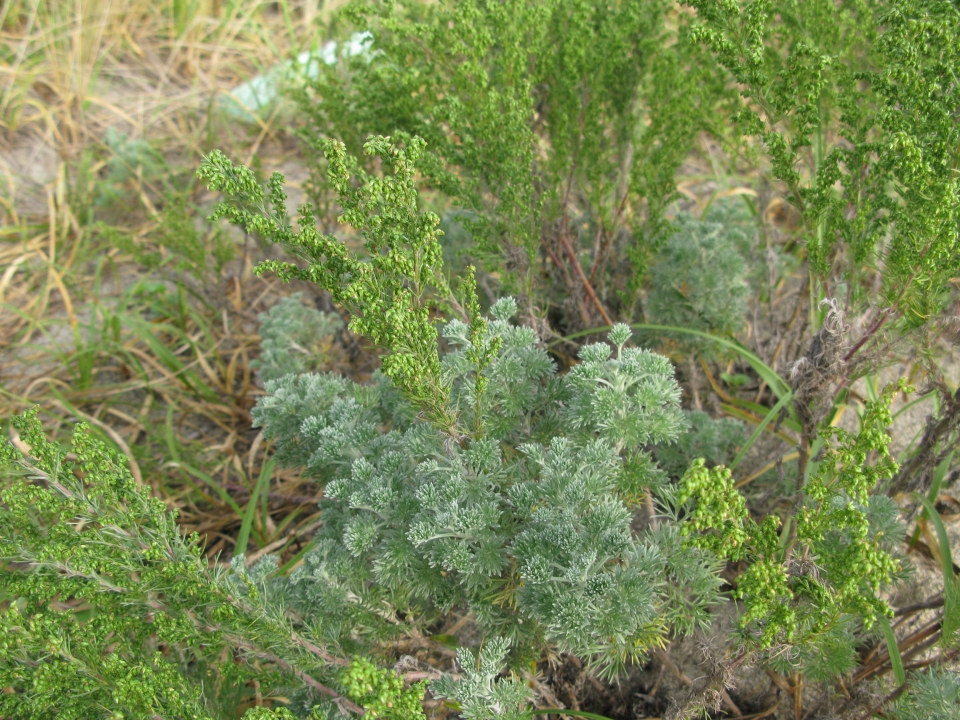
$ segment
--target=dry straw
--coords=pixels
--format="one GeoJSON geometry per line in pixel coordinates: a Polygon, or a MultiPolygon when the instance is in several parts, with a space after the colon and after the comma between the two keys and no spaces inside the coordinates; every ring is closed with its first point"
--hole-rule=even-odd
{"type": "MultiPolygon", "coordinates": [[[[0,9],[0,419],[38,403],[54,430],[68,430],[69,421],[84,419],[127,456],[138,480],[152,485],[171,505],[181,509],[184,526],[207,534],[211,556],[231,547],[262,473],[267,444],[255,442],[248,412],[258,392],[249,363],[257,349],[256,316],[276,301],[279,284],[251,277],[248,256],[227,266],[223,276],[199,278],[192,295],[169,278],[146,273],[126,249],[110,246],[92,223],[105,219],[140,247],[154,247],[172,181],[189,174],[212,141],[247,158],[256,152],[267,160],[286,161],[291,150],[275,117],[248,127],[216,116],[214,99],[265,69],[324,39],[321,23],[340,2],[227,0],[11,0],[0,9]],[[167,293],[148,297],[134,289],[164,280],[167,293]],[[101,209],[105,185],[124,199],[101,209]],[[151,156],[163,171],[150,172],[151,156]],[[123,153],[124,143],[143,152],[123,153]]],[[[274,472],[253,523],[252,542],[275,551],[296,543],[312,521],[311,499],[297,495],[298,477],[274,472]]]]}

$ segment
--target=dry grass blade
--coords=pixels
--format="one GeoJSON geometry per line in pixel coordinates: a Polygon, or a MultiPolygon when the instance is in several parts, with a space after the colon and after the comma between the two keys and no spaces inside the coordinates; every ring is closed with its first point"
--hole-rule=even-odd
{"type": "MultiPolygon", "coordinates": [[[[248,412],[258,393],[249,364],[256,355],[256,315],[272,303],[278,286],[251,277],[249,257],[227,268],[227,279],[204,277],[213,300],[166,307],[130,291],[166,280],[147,274],[119,247],[103,246],[94,224],[102,218],[140,243],[154,242],[165,209],[171,172],[190,174],[211,138],[247,157],[289,152],[276,144],[277,115],[250,128],[219,120],[212,101],[258,72],[314,43],[319,10],[310,2],[300,11],[260,1],[179,3],[176,14],[163,2],[106,0],[11,0],[0,8],[0,143],[0,170],[7,183],[1,210],[11,222],[0,233],[0,418],[39,403],[50,411],[91,422],[128,457],[133,475],[180,509],[184,527],[239,528],[241,507],[233,500],[267,461],[248,412]],[[220,463],[209,448],[246,463],[220,463]],[[221,281],[231,288],[229,295],[215,289],[221,281]],[[163,416],[173,419],[167,434],[163,416]]],[[[268,496],[270,511],[281,515],[258,519],[288,537],[302,537],[302,530],[286,532],[296,517],[289,502],[300,482],[281,474],[268,496]]],[[[336,1],[323,6],[326,15],[343,3],[336,1]]]]}

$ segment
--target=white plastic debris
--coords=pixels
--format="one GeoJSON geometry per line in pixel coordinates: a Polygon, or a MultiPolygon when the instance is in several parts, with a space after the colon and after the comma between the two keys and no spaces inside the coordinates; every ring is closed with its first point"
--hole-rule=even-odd
{"type": "Polygon", "coordinates": [[[295,59],[274,65],[269,69],[236,87],[228,94],[218,95],[218,101],[222,109],[235,118],[248,122],[256,122],[257,118],[266,119],[274,107],[280,90],[285,82],[298,79],[314,79],[319,75],[321,63],[331,66],[336,64],[339,57],[347,58],[364,55],[369,58],[374,55],[369,51],[374,38],[369,31],[355,33],[340,47],[338,41],[329,41],[316,50],[302,52],[295,59]]]}

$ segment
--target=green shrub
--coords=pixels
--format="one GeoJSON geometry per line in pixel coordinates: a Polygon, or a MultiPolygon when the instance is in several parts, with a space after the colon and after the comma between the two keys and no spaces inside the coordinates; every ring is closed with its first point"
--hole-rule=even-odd
{"type": "MultiPolygon", "coordinates": [[[[774,176],[788,187],[788,199],[802,214],[806,256],[819,282],[844,283],[851,311],[874,307],[886,311],[884,319],[908,328],[924,324],[950,301],[945,287],[960,265],[958,235],[960,178],[955,171],[960,124],[954,112],[960,93],[954,70],[960,63],[960,24],[956,4],[946,0],[891,0],[835,3],[831,0],[729,2],[725,0],[686,0],[701,20],[693,35],[707,44],[740,87],[747,104],[733,118],[745,135],[758,138],[767,151],[774,176]],[[877,299],[871,276],[881,273],[881,296],[877,299]]],[[[811,303],[830,295],[824,283],[811,303]]]]}
{"type": "MultiPolygon", "coordinates": [[[[646,447],[673,441],[683,427],[678,388],[666,358],[624,346],[632,333],[621,325],[609,334],[614,347],[602,343],[583,347],[579,366],[561,377],[532,329],[510,323],[518,308],[511,298],[498,301],[483,319],[468,275],[460,302],[466,318],[449,320],[442,333],[451,350],[441,356],[436,346],[411,345],[397,328],[379,331],[381,292],[416,266],[417,248],[432,248],[437,218],[417,213],[411,161],[417,157],[381,138],[366,145],[394,169],[394,176],[367,178],[354,190],[342,146],[328,144],[327,155],[345,207],[362,207],[368,197],[377,199],[375,232],[368,235],[369,260],[351,256],[333,237],[317,238],[304,222],[296,236],[284,228],[277,214],[254,217],[238,206],[224,205],[218,212],[296,248],[311,259],[307,268],[265,263],[262,268],[316,280],[336,297],[360,298],[351,326],[367,331],[390,351],[382,382],[366,388],[331,375],[288,376],[266,383],[267,395],[253,412],[284,463],[301,466],[325,486],[324,524],[302,568],[293,574],[294,607],[344,619],[337,627],[353,635],[375,635],[386,607],[390,615],[427,620],[458,605],[474,614],[481,628],[530,653],[547,644],[585,659],[589,666],[611,675],[659,643],[667,632],[703,626],[718,585],[714,563],[697,552],[678,548],[676,526],[667,523],[640,538],[631,535],[629,506],[640,504],[660,475],[646,447]],[[410,373],[431,373],[429,395],[410,373]],[[681,609],[669,606],[669,597],[683,594],[689,599],[681,609]],[[396,238],[388,253],[381,252],[378,237],[396,238]],[[386,378],[398,386],[402,399],[386,391],[386,378]]],[[[445,299],[430,299],[422,282],[392,294],[390,323],[404,324],[416,338],[435,333],[431,319],[415,310],[445,299]]],[[[260,197],[256,186],[230,181],[244,173],[217,155],[201,171],[213,184],[242,199],[260,197]]],[[[348,216],[363,229],[370,220],[356,214],[348,216]]],[[[273,198],[279,198],[280,178],[272,179],[273,198]]]]}
{"type": "MultiPolygon", "coordinates": [[[[318,148],[319,138],[337,137],[358,157],[368,136],[423,137],[431,150],[419,164],[427,186],[458,207],[458,224],[472,236],[467,251],[505,292],[520,294],[525,317],[529,305],[562,307],[567,327],[582,328],[616,315],[611,307],[630,306],[651,252],[670,226],[663,216],[677,193],[673,177],[701,129],[722,130],[713,111],[728,96],[715,66],[689,34],[689,19],[663,0],[459,0],[450,3],[376,2],[351,5],[345,19],[373,35],[372,56],[325,68],[297,94],[309,147],[318,148]]],[[[313,177],[313,199],[319,208],[335,204],[330,184],[320,171],[313,177]]]]}
{"type": "Polygon", "coordinates": [[[694,463],[681,480],[679,502],[696,501],[682,532],[691,536],[692,543],[735,561],[747,558],[752,563],[739,578],[735,595],[746,602],[740,620],[743,642],[761,649],[795,646],[805,654],[829,658],[833,664],[830,672],[819,671],[828,678],[850,671],[857,661],[856,654],[837,652],[840,647],[853,645],[851,618],[857,618],[868,630],[877,619],[893,612],[877,594],[899,577],[900,561],[892,554],[903,536],[895,503],[884,495],[869,495],[879,482],[893,476],[897,468],[888,451],[890,437],[884,432],[891,422],[889,404],[898,387],[891,385],[877,402],[868,405],[858,434],[836,429],[823,431],[827,440],[812,477],[804,489],[802,506],[785,522],[771,514],[759,525],[748,515],[743,497],[733,488],[729,470],[719,467],[708,471],[700,460],[694,463]],[[874,463],[867,463],[872,453],[880,458],[874,463]]]}
{"type": "MultiPolygon", "coordinates": [[[[211,569],[161,505],[135,486],[115,455],[77,434],[74,466],[29,416],[16,422],[30,453],[2,445],[9,475],[0,506],[1,711],[16,717],[143,715],[220,716],[244,706],[243,684],[254,679],[289,700],[289,708],[253,708],[252,715],[321,717],[345,710],[398,719],[420,716],[422,689],[384,668],[384,640],[430,632],[454,608],[474,619],[484,642],[478,659],[460,647],[461,677],[442,677],[432,688],[468,718],[529,717],[530,694],[516,674],[527,663],[564,651],[611,680],[679,634],[709,627],[726,568],[740,612],[734,666],[757,654],[771,670],[832,682],[860,662],[855,650],[891,612],[881,593],[904,576],[898,506],[883,491],[918,486],[949,469],[960,426],[960,395],[948,393],[901,469],[889,453],[892,386],[865,405],[857,433],[832,426],[854,380],[882,362],[897,341],[933,327],[957,296],[950,283],[960,271],[957,83],[960,13],[946,0],[851,1],[691,0],[695,18],[657,0],[459,0],[448,4],[356,4],[344,17],[374,34],[370,54],[328,69],[298,92],[319,170],[296,224],[288,217],[282,175],[262,186],[253,173],[214,151],[198,171],[210,188],[228,196],[212,215],[286,248],[293,260],[263,262],[257,271],[314,282],[351,315],[350,328],[382,351],[382,370],[366,385],[310,371],[316,342],[333,327],[292,299],[263,318],[265,395],[252,413],[283,465],[300,469],[323,492],[321,528],[293,572],[268,555],[249,568],[239,554],[227,569],[211,569]],[[757,269],[746,267],[748,223],[723,209],[667,223],[676,171],[699,131],[711,128],[749,156],[761,147],[801,218],[800,243],[780,249],[800,270],[799,294],[811,335],[788,380],[736,341],[757,269]],[[755,432],[680,409],[680,391],[666,358],[629,345],[636,295],[646,287],[649,317],[699,353],[718,344],[741,357],[763,383],[754,400],[724,394],[724,410],[755,422],[755,432]],[[724,463],[736,465],[765,429],[796,445],[792,495],[765,517],[754,517],[724,463]],[[542,314],[560,308],[561,326],[607,338],[580,348],[574,368],[560,375],[540,336],[542,314]],[[469,264],[452,285],[443,261],[440,211],[482,266],[481,278],[469,264]],[[858,314],[862,328],[851,343],[847,318],[858,314]],[[481,312],[477,282],[488,289],[489,311],[481,312]],[[731,81],[745,102],[727,109],[731,81]],[[331,233],[334,217],[353,231],[331,233]]],[[[911,678],[915,690],[891,711],[905,718],[953,710],[955,678],[938,672],[911,678]]],[[[946,593],[944,627],[957,625],[956,593],[946,593]]]]}
{"type": "MultiPolygon", "coordinates": [[[[222,701],[227,701],[231,684],[242,684],[259,673],[250,665],[216,662],[221,649],[230,646],[230,635],[255,636],[253,613],[232,598],[225,573],[208,569],[195,537],[184,538],[164,504],[136,486],[122,458],[88,436],[83,425],[76,428],[71,449],[75,460],[45,438],[34,409],[13,422],[30,451],[27,457],[4,439],[0,448],[5,480],[0,507],[0,562],[7,564],[0,576],[0,687],[0,716],[25,719],[151,717],[161,714],[196,719],[213,717],[202,687],[227,686],[222,701]]],[[[276,681],[275,672],[263,677],[276,681]]]]}

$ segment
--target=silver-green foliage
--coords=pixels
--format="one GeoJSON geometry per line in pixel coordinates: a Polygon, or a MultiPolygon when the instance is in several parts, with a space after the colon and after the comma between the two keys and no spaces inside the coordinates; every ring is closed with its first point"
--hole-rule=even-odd
{"type": "MultiPolygon", "coordinates": [[[[732,335],[743,328],[750,289],[746,281],[747,265],[738,246],[739,237],[719,223],[699,221],[689,216],[682,216],[677,219],[675,231],[656,255],[651,272],[651,285],[646,304],[648,320],[655,324],[681,327],[722,335],[732,335]]],[[[677,336],[678,340],[697,349],[712,347],[705,341],[690,340],[688,336],[677,336]]]]}
{"type": "Polygon", "coordinates": [[[512,641],[525,652],[537,652],[546,644],[583,658],[591,668],[613,675],[675,630],[688,630],[708,623],[707,605],[718,599],[718,566],[699,550],[679,544],[676,524],[665,522],[639,536],[632,531],[633,511],[662,479],[648,448],[675,440],[684,427],[672,366],[666,358],[627,345],[632,331],[623,324],[611,329],[609,341],[583,347],[577,367],[561,377],[533,329],[511,323],[518,306],[509,297],[494,303],[488,319],[481,315],[471,271],[463,280],[458,304],[441,278],[435,214],[420,211],[413,176],[425,145],[415,137],[404,148],[383,137],[370,139],[364,148],[383,159],[388,171],[383,178],[362,172],[339,143],[326,143],[329,172],[345,211],[342,218],[363,232],[369,256],[353,255],[338,238],[317,233],[311,206],[302,206],[300,228],[294,233],[285,214],[281,176],[262,189],[247,170],[214,153],[201,169],[201,176],[233,197],[215,212],[292,249],[309,264],[266,263],[261,268],[318,283],[355,312],[350,327],[371,337],[387,351],[383,375],[366,387],[333,375],[289,375],[270,382],[253,415],[284,465],[302,467],[324,487],[323,522],[313,549],[292,577],[288,600],[328,641],[345,648],[458,606],[472,612],[483,630],[512,641]],[[445,352],[429,310],[449,304],[462,314],[444,325],[445,352]]]}
{"type": "Polygon", "coordinates": [[[343,324],[337,315],[321,312],[302,303],[299,292],[285,298],[267,312],[260,315],[261,354],[259,358],[251,363],[251,367],[259,369],[260,377],[264,382],[294,373],[302,373],[318,369],[324,360],[324,345],[329,342],[330,338],[343,324]]]}
{"type": "Polygon", "coordinates": [[[491,717],[500,720],[528,720],[527,706],[532,699],[531,689],[514,676],[499,678],[509,650],[509,643],[500,638],[495,638],[483,645],[477,658],[466,648],[458,648],[457,657],[464,676],[456,679],[448,675],[430,684],[433,696],[456,702],[461,716],[466,720],[486,720],[491,717]]]}
{"type": "Polygon", "coordinates": [[[958,720],[960,716],[960,675],[954,671],[938,668],[934,668],[925,673],[917,673],[911,677],[908,692],[898,701],[893,716],[897,720],[927,720],[933,718],[948,720],[958,720]]]}
{"type": "Polygon", "coordinates": [[[703,458],[708,466],[727,465],[735,458],[740,446],[746,441],[747,433],[743,422],[730,418],[713,418],[703,411],[684,411],[688,426],[687,431],[681,434],[675,443],[658,446],[655,450],[655,456],[658,464],[670,478],[679,479],[695,459],[703,458]]]}
{"type": "Polygon", "coordinates": [[[671,629],[688,630],[708,622],[707,606],[717,598],[716,565],[697,550],[681,548],[676,527],[668,523],[637,537],[631,530],[629,502],[636,503],[660,475],[644,448],[674,439],[683,426],[678,389],[666,358],[625,346],[630,331],[619,325],[611,334],[618,343],[586,346],[576,369],[561,378],[532,330],[509,322],[517,307],[511,299],[495,304],[482,342],[498,339],[499,351],[483,373],[488,382],[478,403],[468,325],[459,320],[448,323],[443,333],[454,349],[443,357],[444,376],[451,381],[453,403],[475,431],[458,443],[433,425],[396,412],[383,387],[362,387],[328,375],[289,376],[270,383],[254,415],[287,463],[301,464],[326,484],[323,525],[315,547],[292,578],[296,606],[347,619],[342,629],[375,628],[384,612],[412,617],[460,606],[474,613],[483,629],[530,649],[546,643],[585,659],[592,666],[612,675],[658,642],[671,629]],[[682,589],[690,601],[679,610],[671,601],[682,589]]]}

